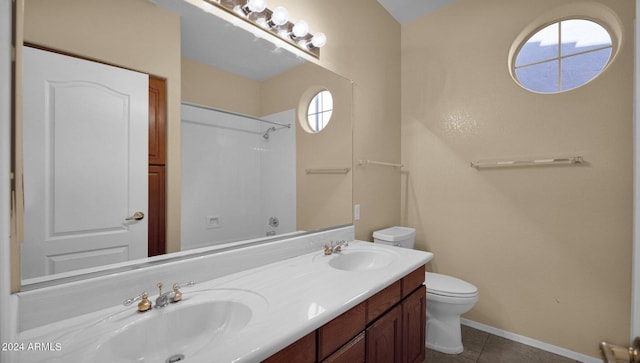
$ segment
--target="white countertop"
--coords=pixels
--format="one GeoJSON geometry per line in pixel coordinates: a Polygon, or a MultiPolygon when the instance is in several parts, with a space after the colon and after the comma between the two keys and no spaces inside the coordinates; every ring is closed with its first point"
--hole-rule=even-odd
{"type": "MultiPolygon", "coordinates": [[[[360,241],[353,241],[342,251],[344,255],[358,251],[377,250],[391,256],[391,263],[380,268],[362,271],[345,271],[329,266],[329,262],[341,255],[324,256],[323,251],[313,252],[218,278],[183,289],[183,302],[144,313],[150,315],[187,307],[211,296],[233,300],[239,299],[252,307],[253,313],[248,324],[236,333],[217,338],[195,353],[182,352],[185,356],[185,362],[256,362],[266,358],[330,321],[415,269],[431,260],[433,253],[392,247],[360,241]]],[[[143,315],[136,312],[135,304],[127,307],[118,306],[55,323],[43,328],[27,332],[21,338],[25,343],[38,341],[42,342],[61,343],[59,351],[42,352],[28,351],[21,352],[18,362],[72,362],[95,361],[96,346],[116,331],[133,323],[143,315]]],[[[150,331],[151,341],[157,332],[150,331]]],[[[152,294],[149,299],[154,301],[157,294],[152,294]]]]}

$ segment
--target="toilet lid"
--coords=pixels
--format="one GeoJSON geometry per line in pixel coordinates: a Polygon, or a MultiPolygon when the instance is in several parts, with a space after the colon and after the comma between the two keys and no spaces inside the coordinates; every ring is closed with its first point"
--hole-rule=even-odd
{"type": "Polygon", "coordinates": [[[427,292],[439,295],[458,297],[470,297],[477,295],[478,291],[477,287],[465,281],[449,276],[436,273],[428,272],[425,277],[425,284],[427,288],[427,292]]]}

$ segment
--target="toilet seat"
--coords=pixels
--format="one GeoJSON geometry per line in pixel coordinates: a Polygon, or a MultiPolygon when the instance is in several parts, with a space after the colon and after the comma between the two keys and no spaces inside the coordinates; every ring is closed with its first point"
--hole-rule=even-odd
{"type": "Polygon", "coordinates": [[[425,275],[425,283],[427,290],[427,294],[431,294],[448,297],[471,298],[478,296],[478,289],[473,285],[465,281],[449,276],[431,272],[427,272],[425,275]]]}

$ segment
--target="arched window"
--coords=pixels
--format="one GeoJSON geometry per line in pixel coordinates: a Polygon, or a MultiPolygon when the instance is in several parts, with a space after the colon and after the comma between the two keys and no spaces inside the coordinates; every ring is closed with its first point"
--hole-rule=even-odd
{"type": "Polygon", "coordinates": [[[333,112],[333,98],[331,94],[328,90],[323,90],[316,94],[311,101],[308,108],[307,117],[308,126],[315,132],[319,132],[326,127],[330,120],[333,112]]]}
{"type": "Polygon", "coordinates": [[[569,19],[556,22],[545,27],[531,35],[519,48],[513,66],[514,74],[518,82],[525,88],[532,91],[542,93],[553,93],[566,91],[582,86],[598,76],[611,60],[613,48],[611,35],[603,26],[591,20],[579,19],[569,19]]]}

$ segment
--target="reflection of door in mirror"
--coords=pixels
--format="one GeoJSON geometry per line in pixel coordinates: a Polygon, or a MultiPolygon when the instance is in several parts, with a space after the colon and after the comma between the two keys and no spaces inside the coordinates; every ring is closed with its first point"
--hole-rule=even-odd
{"type": "Polygon", "coordinates": [[[148,238],[148,257],[166,254],[166,130],[166,112],[167,108],[166,91],[166,80],[153,76],[149,76],[149,155],[148,159],[149,165],[148,238]]]}
{"type": "Polygon", "coordinates": [[[147,219],[133,217],[137,211],[147,215],[148,150],[148,75],[32,48],[24,48],[24,83],[23,118],[24,132],[25,236],[22,248],[22,278],[26,279],[147,256],[147,219]]]}

